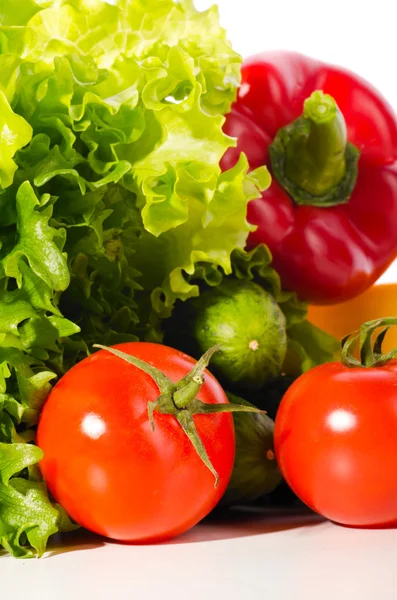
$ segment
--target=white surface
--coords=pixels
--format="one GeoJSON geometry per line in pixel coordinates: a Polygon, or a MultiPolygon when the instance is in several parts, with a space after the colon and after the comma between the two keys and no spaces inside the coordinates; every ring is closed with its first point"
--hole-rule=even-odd
{"type": "Polygon", "coordinates": [[[389,268],[378,280],[376,284],[379,285],[385,283],[392,283],[397,281],[397,262],[396,260],[389,268]]]}
{"type": "MultiPolygon", "coordinates": [[[[156,546],[129,546],[105,543],[89,534],[74,534],[50,546],[50,552],[41,560],[17,561],[7,556],[1,556],[1,593],[4,598],[38,600],[111,599],[216,600],[273,600],[393,600],[397,599],[396,530],[356,530],[339,527],[312,516],[289,516],[248,515],[234,523],[201,524],[172,543],[156,546]]],[[[388,0],[367,3],[360,0],[334,0],[329,4],[310,0],[280,0],[276,2],[261,0],[219,0],[222,20],[236,49],[244,55],[271,48],[289,48],[349,67],[369,79],[397,106],[397,78],[395,74],[395,34],[396,20],[391,14],[393,3],[388,0]]],[[[397,280],[397,265],[382,277],[382,281],[397,280]]],[[[213,3],[206,0],[196,0],[197,7],[204,8],[213,3]]]]}
{"type": "Polygon", "coordinates": [[[357,530],[344,528],[321,520],[313,515],[291,515],[275,516],[251,514],[228,523],[203,523],[173,542],[156,546],[131,546],[116,544],[107,544],[88,534],[71,535],[67,541],[40,560],[18,561],[9,557],[1,558],[1,580],[2,596],[14,599],[45,600],[104,599],[169,600],[320,600],[395,600],[397,596],[397,572],[395,568],[397,530],[357,530]]]}

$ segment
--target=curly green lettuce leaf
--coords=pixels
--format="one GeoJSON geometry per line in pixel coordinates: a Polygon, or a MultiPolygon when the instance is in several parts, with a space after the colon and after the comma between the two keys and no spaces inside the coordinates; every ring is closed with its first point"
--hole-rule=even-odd
{"type": "MultiPolygon", "coordinates": [[[[40,196],[53,212],[53,222],[60,233],[66,231],[65,249],[68,254],[72,283],[61,303],[70,319],[76,321],[92,340],[104,342],[134,339],[137,322],[141,331],[147,327],[146,321],[169,315],[175,300],[198,292],[186,285],[183,273],[192,271],[199,260],[214,261],[227,269],[231,251],[237,246],[243,247],[249,228],[245,219],[247,200],[258,196],[258,187],[268,186],[269,176],[264,170],[259,181],[248,175],[246,161],[230,172],[221,174],[219,162],[227,148],[236,143],[222,132],[224,117],[234,99],[240,76],[240,57],[233,51],[219,22],[216,8],[198,13],[191,2],[147,0],[133,3],[123,0],[115,6],[96,0],[87,9],[85,1],[38,2],[39,9],[33,17],[11,35],[9,27],[4,28],[7,56],[15,56],[19,61],[22,46],[25,60],[21,66],[12,97],[12,104],[33,126],[34,136],[30,145],[17,155],[18,169],[12,191],[0,198],[7,224],[14,221],[12,196],[27,179],[47,193],[40,196]],[[143,260],[147,243],[154,256],[165,245],[167,249],[161,264],[154,269],[143,260]],[[150,293],[153,306],[151,315],[133,300],[140,286],[150,293]],[[159,274],[152,289],[148,269],[159,274]],[[131,203],[139,212],[131,220],[131,203]],[[124,210],[118,205],[117,195],[127,205],[124,210]],[[120,234],[130,229],[130,237],[120,234]],[[114,245],[118,252],[107,252],[114,245]],[[158,245],[152,240],[161,237],[158,245]]],[[[7,275],[19,275],[16,263],[21,253],[15,248],[7,275]]]]}
{"type": "Polygon", "coordinates": [[[51,228],[48,223],[52,213],[52,206],[47,207],[48,196],[42,197],[41,201],[38,200],[30,183],[27,181],[20,186],[16,195],[16,207],[17,215],[16,232],[17,236],[15,245],[3,260],[1,264],[0,277],[3,269],[4,276],[15,279],[20,288],[22,284],[22,274],[20,270],[20,264],[24,259],[36,275],[54,291],[64,290],[68,287],[70,279],[66,258],[61,252],[54,238],[63,239],[63,231],[51,228]]]}
{"type": "Polygon", "coordinates": [[[65,512],[49,500],[45,483],[28,479],[18,476],[21,472],[35,465],[42,457],[42,450],[30,444],[10,444],[0,443],[0,545],[17,557],[25,558],[43,555],[49,537],[61,530],[70,531],[77,527],[65,516],[65,512]]]}
{"type": "Polygon", "coordinates": [[[24,423],[28,426],[37,424],[39,415],[44,402],[51,388],[50,382],[55,379],[56,375],[53,371],[47,370],[42,362],[16,348],[6,347],[0,347],[0,395],[2,399],[0,403],[1,414],[7,413],[12,419],[13,428],[17,425],[24,423]]]}
{"type": "Polygon", "coordinates": [[[15,171],[17,170],[17,166],[13,159],[17,151],[27,145],[31,139],[32,135],[32,129],[28,122],[22,117],[14,112],[10,106],[4,92],[0,90],[0,187],[5,188],[12,184],[15,171]]]}
{"type": "Polygon", "coordinates": [[[139,281],[143,289],[142,294],[137,293],[137,300],[142,308],[151,306],[150,323],[154,324],[156,319],[169,317],[177,300],[186,300],[199,294],[199,286],[190,280],[190,276],[194,274],[198,265],[205,263],[208,269],[218,269],[229,275],[232,271],[231,257],[235,249],[244,247],[247,235],[251,228],[246,219],[246,211],[247,201],[258,196],[260,187],[266,188],[270,181],[268,172],[262,169],[249,174],[247,160],[242,156],[239,162],[233,169],[222,174],[217,181],[217,185],[210,200],[206,201],[202,196],[204,187],[201,182],[208,176],[206,172],[200,172],[200,166],[192,163],[191,176],[180,183],[189,206],[189,218],[187,222],[157,236],[146,230],[137,236],[132,247],[135,251],[135,263],[142,276],[139,281]],[[149,290],[151,302],[146,298],[149,290]]]}

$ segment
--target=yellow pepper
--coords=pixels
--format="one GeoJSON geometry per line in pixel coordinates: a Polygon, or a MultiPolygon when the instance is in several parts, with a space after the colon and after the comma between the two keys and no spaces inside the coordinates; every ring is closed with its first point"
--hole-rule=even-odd
{"type": "MultiPolygon", "coordinates": [[[[388,317],[397,317],[397,283],[386,283],[373,286],[363,294],[349,301],[340,304],[328,306],[310,306],[308,317],[309,321],[331,334],[340,339],[354,330],[359,328],[363,323],[374,319],[388,317]]],[[[397,328],[391,328],[386,337],[384,344],[384,350],[388,351],[397,346],[397,328]]]]}

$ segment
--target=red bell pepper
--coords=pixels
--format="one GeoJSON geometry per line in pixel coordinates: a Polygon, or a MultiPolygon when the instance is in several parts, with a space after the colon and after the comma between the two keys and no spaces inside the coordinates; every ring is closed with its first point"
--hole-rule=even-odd
{"type": "Polygon", "coordinates": [[[260,199],[250,202],[247,219],[258,228],[249,235],[248,248],[263,243],[267,244],[273,255],[273,262],[286,288],[296,291],[301,298],[315,304],[331,304],[347,300],[363,292],[378,279],[397,255],[397,122],[392,110],[379,93],[365,81],[350,72],[295,53],[277,52],[254,56],[245,62],[242,72],[242,81],[238,97],[225,123],[225,133],[237,139],[237,147],[226,152],[221,167],[227,169],[235,164],[241,152],[246,153],[251,169],[266,164],[273,175],[272,184],[260,199]]]}

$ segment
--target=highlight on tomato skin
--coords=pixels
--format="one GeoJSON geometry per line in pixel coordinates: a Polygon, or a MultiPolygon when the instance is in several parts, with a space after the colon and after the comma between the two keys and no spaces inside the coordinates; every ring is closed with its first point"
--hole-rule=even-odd
{"type": "MultiPolygon", "coordinates": [[[[173,415],[154,411],[154,432],[148,416],[148,402],[155,402],[159,395],[159,388],[150,375],[105,350],[101,350],[77,364],[57,383],[45,404],[38,427],[37,442],[44,454],[40,467],[50,492],[76,522],[95,533],[117,540],[139,543],[159,542],[176,536],[190,529],[210,512],[223,496],[231,476],[235,453],[235,439],[232,415],[219,413],[192,415],[195,426],[219,479],[218,486],[214,485],[214,476],[201,459],[184,431],[173,415]]],[[[158,369],[173,382],[178,382],[188,374],[197,362],[181,352],[158,344],[136,342],[118,345],[117,349],[145,361],[158,369]]],[[[205,381],[197,395],[198,400],[210,405],[227,405],[228,401],[223,389],[209,371],[205,371],[205,381]]]]}
{"type": "Polygon", "coordinates": [[[302,375],[290,386],[282,400],[276,418],[274,439],[277,461],[284,478],[296,495],[312,509],[328,519],[340,524],[357,527],[383,527],[397,524],[397,435],[397,350],[382,355],[381,345],[388,326],[397,324],[397,319],[390,318],[370,322],[361,327],[361,331],[343,341],[341,361],[321,365],[302,375]],[[361,337],[361,358],[357,359],[353,352],[353,344],[361,337]],[[383,328],[374,344],[369,343],[376,329],[383,328]]]}

